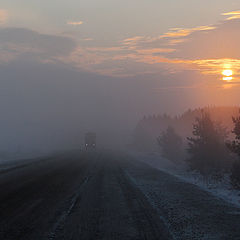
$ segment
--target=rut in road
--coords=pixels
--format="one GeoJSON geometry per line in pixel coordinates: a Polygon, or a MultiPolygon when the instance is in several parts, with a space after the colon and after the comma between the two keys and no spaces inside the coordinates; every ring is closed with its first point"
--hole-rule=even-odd
{"type": "Polygon", "coordinates": [[[76,202],[75,202],[70,214],[67,215],[64,225],[59,230],[55,232],[54,238],[48,239],[81,239],[88,240],[92,239],[105,240],[112,240],[144,239],[148,240],[165,239],[172,239],[165,225],[142,192],[137,188],[125,174],[121,167],[114,161],[107,161],[103,159],[99,159],[99,163],[92,173],[88,181],[79,190],[79,194],[76,202]]]}
{"type": "Polygon", "coordinates": [[[60,239],[64,236],[65,226],[67,223],[68,218],[70,214],[72,214],[77,203],[80,200],[82,193],[88,182],[91,178],[92,176],[92,172],[95,168],[95,164],[90,162],[90,166],[89,166],[85,176],[82,180],[74,194],[68,199],[66,199],[65,204],[64,203],[60,212],[56,214],[55,221],[52,229],[46,238],[50,240],[59,239],[60,239]]]}
{"type": "MultiPolygon", "coordinates": [[[[59,207],[73,192],[82,180],[88,167],[85,160],[83,159],[76,161],[66,157],[66,159],[62,161],[57,161],[57,163],[47,162],[43,168],[38,167],[34,169],[31,168],[22,174],[9,173],[6,176],[7,181],[0,182],[1,187],[0,202],[0,212],[1,216],[0,223],[0,239],[9,240],[23,239],[24,240],[38,240],[47,232],[53,221],[53,217],[59,207]],[[11,174],[10,177],[7,176],[11,174]]],[[[5,175],[1,175],[2,179],[5,175]]]]}
{"type": "Polygon", "coordinates": [[[155,210],[149,202],[145,196],[130,179],[126,174],[123,169],[120,169],[118,175],[118,180],[121,187],[128,206],[131,212],[137,227],[139,235],[139,239],[154,239],[169,240],[173,238],[168,231],[166,226],[162,219],[161,220],[159,216],[155,210]]]}
{"type": "Polygon", "coordinates": [[[67,210],[64,209],[54,224],[53,229],[50,233],[48,237],[49,240],[55,239],[59,240],[64,239],[98,239],[98,230],[100,214],[101,200],[101,189],[102,185],[103,173],[98,167],[94,166],[88,173],[85,178],[85,181],[80,185],[76,192],[68,202],[67,210]]]}
{"type": "Polygon", "coordinates": [[[240,239],[239,222],[240,218],[239,209],[215,197],[193,185],[179,179],[126,156],[117,154],[84,152],[73,155],[64,155],[61,160],[57,159],[14,170],[0,175],[0,239],[9,240],[51,240],[55,239],[62,240],[75,240],[79,239],[88,240],[147,240],[172,239],[172,235],[177,239],[227,239],[236,240],[240,239]]]}
{"type": "MultiPolygon", "coordinates": [[[[70,199],[70,205],[67,209],[62,212],[59,218],[56,222],[53,227],[53,230],[50,232],[49,237],[48,239],[51,240],[56,239],[56,237],[58,234],[64,227],[66,220],[67,216],[71,213],[75,205],[78,200],[80,193],[79,191],[73,195],[70,199]]],[[[89,179],[90,178],[86,177],[81,185],[85,185],[89,179]]]]}

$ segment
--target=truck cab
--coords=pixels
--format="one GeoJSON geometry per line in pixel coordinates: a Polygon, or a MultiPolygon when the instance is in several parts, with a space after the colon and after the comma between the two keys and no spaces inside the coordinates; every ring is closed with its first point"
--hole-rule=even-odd
{"type": "Polygon", "coordinates": [[[88,150],[95,149],[96,147],[96,133],[90,132],[89,132],[85,134],[85,149],[88,150]]]}

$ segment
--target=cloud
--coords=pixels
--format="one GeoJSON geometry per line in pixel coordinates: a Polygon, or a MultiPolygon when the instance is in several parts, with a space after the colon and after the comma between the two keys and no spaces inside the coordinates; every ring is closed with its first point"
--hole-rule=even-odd
{"type": "Polygon", "coordinates": [[[234,11],[230,12],[224,13],[221,15],[227,16],[231,16],[227,18],[227,20],[240,19],[240,11],[234,11]]]}
{"type": "Polygon", "coordinates": [[[8,18],[8,14],[7,10],[3,9],[0,9],[0,24],[4,24],[6,22],[8,18]]]}
{"type": "MultiPolygon", "coordinates": [[[[173,28],[157,37],[153,36],[135,36],[124,39],[112,47],[83,47],[79,46],[68,58],[61,59],[63,62],[71,64],[79,68],[83,68],[88,71],[97,72],[102,74],[119,76],[137,74],[140,72],[143,74],[156,73],[164,69],[169,73],[183,71],[187,69],[191,70],[198,71],[204,74],[219,76],[226,66],[230,66],[235,75],[236,80],[240,74],[240,48],[239,50],[240,35],[239,28],[240,24],[240,20],[235,18],[230,21],[224,21],[214,25],[193,27],[194,28],[173,28]],[[131,72],[124,62],[133,67],[131,72]]],[[[225,14],[229,16],[238,16],[239,11],[228,13],[225,14]]]]}
{"type": "MultiPolygon", "coordinates": [[[[172,52],[176,50],[169,48],[133,48],[122,45],[119,46],[111,47],[87,47],[79,46],[67,57],[62,57],[58,58],[62,63],[69,64],[77,68],[92,72],[96,72],[100,74],[114,76],[130,76],[138,74],[140,72],[135,72],[136,68],[132,68],[131,73],[126,73],[126,66],[123,68],[122,66],[124,61],[129,63],[128,69],[130,69],[132,65],[136,66],[136,64],[141,65],[150,63],[150,57],[152,62],[152,63],[156,63],[156,59],[160,59],[162,54],[172,52]],[[155,59],[152,57],[155,56],[155,59]]],[[[141,68],[145,70],[144,71],[149,73],[148,69],[144,67],[141,68]]]]}
{"type": "Polygon", "coordinates": [[[76,44],[74,40],[68,37],[53,35],[42,34],[28,29],[20,28],[0,28],[0,61],[6,61],[15,59],[23,55],[26,56],[30,56],[42,60],[46,61],[60,56],[66,56],[70,54],[75,48],[76,44]]]}
{"type": "Polygon", "coordinates": [[[234,72],[236,81],[240,76],[240,48],[239,50],[240,34],[239,30],[240,24],[240,11],[235,11],[233,12],[225,13],[224,15],[232,17],[224,21],[214,25],[196,27],[192,28],[174,28],[163,34],[157,37],[145,36],[137,36],[126,39],[121,43],[128,48],[134,50],[134,51],[128,54],[120,56],[114,56],[118,59],[126,59],[151,65],[165,64],[165,68],[186,69],[197,70],[204,74],[219,76],[224,68],[231,68],[234,72]],[[166,49],[166,51],[154,52],[154,49],[166,49]]]}
{"type": "MultiPolygon", "coordinates": [[[[78,69],[105,75],[118,76],[130,76],[142,74],[156,74],[162,71],[173,73],[186,70],[196,70],[202,73],[210,75],[220,75],[225,65],[229,65],[234,71],[236,78],[239,74],[240,68],[239,64],[240,54],[239,44],[240,40],[240,31],[239,33],[240,20],[235,18],[230,21],[223,21],[215,25],[201,26],[190,28],[172,28],[164,33],[157,36],[135,36],[124,39],[114,43],[107,47],[99,47],[96,42],[88,38],[77,43],[71,37],[42,34],[28,29],[10,28],[4,28],[0,29],[0,60],[10,61],[15,58],[22,56],[30,55],[45,62],[51,62],[64,64],[78,69]]],[[[226,16],[238,16],[239,11],[225,13],[226,16]]],[[[73,25],[79,22],[68,22],[73,25]]]]}
{"type": "Polygon", "coordinates": [[[203,74],[206,74],[211,75],[209,74],[217,75],[221,75],[223,70],[226,69],[231,69],[233,72],[233,77],[235,81],[240,81],[240,59],[231,59],[223,58],[221,59],[203,59],[188,61],[189,64],[192,64],[196,66],[196,69],[200,70],[203,74]]]}
{"type": "Polygon", "coordinates": [[[143,44],[148,44],[155,45],[159,43],[162,44],[167,44],[174,45],[181,42],[185,41],[185,39],[184,38],[190,35],[195,32],[199,32],[208,31],[215,29],[215,26],[197,26],[199,27],[189,28],[172,28],[167,32],[163,34],[156,37],[148,36],[136,36],[129,38],[123,40],[123,44],[125,45],[134,47],[139,46],[143,44]]]}
{"type": "MultiPolygon", "coordinates": [[[[184,62],[178,57],[171,58],[167,56],[175,53],[177,56],[178,46],[179,44],[186,43],[187,45],[188,38],[193,34],[199,32],[206,33],[215,29],[217,27],[208,25],[210,26],[200,26],[192,28],[172,28],[167,32],[160,35],[156,37],[152,36],[136,36],[122,40],[122,45],[131,52],[123,54],[115,55],[114,58],[116,60],[131,59],[139,63],[151,64],[151,65],[155,64],[168,63],[168,65],[176,65],[180,63],[183,64],[184,62]]],[[[172,69],[172,66],[165,66],[172,69]]],[[[179,65],[174,68],[179,69],[179,65]]]]}
{"type": "Polygon", "coordinates": [[[151,54],[156,55],[164,53],[170,53],[175,51],[175,49],[167,48],[151,48],[149,49],[140,49],[136,50],[136,52],[142,55],[147,55],[151,54]]]}
{"type": "Polygon", "coordinates": [[[173,46],[183,42],[186,42],[188,40],[186,39],[171,39],[170,41],[169,39],[168,45],[173,46]]]}
{"type": "MultiPolygon", "coordinates": [[[[84,69],[88,71],[95,72],[102,74],[111,75],[117,74],[120,75],[127,74],[121,65],[123,61],[127,61],[131,65],[138,66],[146,65],[143,69],[144,69],[146,73],[155,72],[163,67],[170,72],[174,72],[186,68],[195,69],[201,65],[197,62],[193,62],[194,58],[188,57],[188,49],[186,52],[186,56],[182,56],[185,54],[181,54],[181,48],[184,46],[188,47],[188,43],[194,35],[207,35],[218,28],[218,25],[209,25],[207,26],[199,26],[191,28],[172,28],[165,33],[155,36],[135,36],[124,39],[111,47],[82,46],[78,46],[68,57],[63,56],[58,58],[59,61],[73,66],[77,68],[84,69]],[[152,65],[152,68],[146,69],[148,65],[152,65]],[[161,63],[161,68],[158,67],[161,63]],[[105,63],[106,67],[103,67],[105,63]]],[[[198,50],[198,45],[194,47],[198,50]]],[[[135,71],[133,70],[130,74],[135,71]]]]}
{"type": "Polygon", "coordinates": [[[176,28],[170,29],[170,31],[160,36],[159,35],[159,39],[164,38],[177,38],[189,36],[191,34],[195,32],[203,31],[207,31],[215,29],[215,27],[213,26],[198,26],[200,27],[190,28],[176,28]]]}
{"type": "Polygon", "coordinates": [[[146,37],[142,36],[133,36],[135,37],[128,38],[123,40],[123,44],[126,45],[136,45],[140,43],[141,42],[145,42],[147,40],[146,37]]]}
{"type": "Polygon", "coordinates": [[[95,39],[91,38],[84,38],[79,40],[83,41],[93,41],[95,39]]]}
{"type": "Polygon", "coordinates": [[[67,23],[68,25],[77,26],[81,25],[85,22],[81,21],[68,21],[67,23]]]}
{"type": "Polygon", "coordinates": [[[240,19],[235,19],[230,21],[225,21],[215,25],[215,28],[209,31],[205,32],[195,32],[189,35],[187,42],[180,43],[175,46],[176,50],[174,53],[170,53],[169,56],[172,57],[194,59],[219,59],[221,58],[238,59],[240,55],[240,50],[239,46],[240,38],[240,33],[239,29],[240,25],[240,19]]]}

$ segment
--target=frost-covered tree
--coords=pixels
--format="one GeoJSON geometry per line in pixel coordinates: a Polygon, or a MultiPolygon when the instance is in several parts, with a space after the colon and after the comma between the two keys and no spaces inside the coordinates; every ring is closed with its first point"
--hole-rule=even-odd
{"type": "Polygon", "coordinates": [[[237,154],[238,158],[233,164],[231,171],[231,182],[234,188],[240,189],[240,116],[236,117],[233,117],[232,119],[234,124],[234,128],[232,132],[235,136],[235,138],[232,142],[227,144],[228,148],[234,153],[237,154]]]}
{"type": "Polygon", "coordinates": [[[169,126],[166,131],[162,132],[161,136],[158,137],[157,140],[160,147],[161,148],[162,156],[176,163],[180,162],[181,159],[183,154],[182,147],[182,138],[175,132],[174,128],[173,128],[169,126]]]}
{"type": "Polygon", "coordinates": [[[218,175],[224,171],[225,164],[224,164],[227,160],[229,156],[228,150],[225,144],[225,140],[227,136],[226,129],[219,124],[213,122],[208,113],[202,112],[200,117],[196,118],[196,122],[193,125],[193,137],[188,138],[188,148],[187,150],[189,154],[189,159],[188,157],[187,162],[192,170],[198,171],[203,175],[211,175],[209,174],[218,175]]]}

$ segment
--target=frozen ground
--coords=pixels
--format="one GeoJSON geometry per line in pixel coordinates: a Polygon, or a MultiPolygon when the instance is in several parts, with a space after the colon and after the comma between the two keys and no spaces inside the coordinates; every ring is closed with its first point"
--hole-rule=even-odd
{"type": "Polygon", "coordinates": [[[168,232],[168,229],[158,215],[149,202],[139,189],[135,187],[124,173],[124,167],[129,164],[123,159],[120,164],[115,154],[91,152],[84,153],[79,152],[74,154],[66,153],[60,156],[56,156],[51,159],[33,164],[21,169],[0,173],[0,185],[1,189],[0,200],[0,210],[1,214],[0,225],[0,239],[9,240],[29,240],[78,239],[89,240],[93,239],[104,240],[128,240],[136,239],[155,240],[157,239],[168,240],[172,239],[168,232]]]}
{"type": "Polygon", "coordinates": [[[206,181],[200,174],[193,172],[187,171],[186,166],[182,165],[177,165],[173,163],[167,159],[163,158],[159,153],[145,153],[131,152],[131,155],[139,160],[144,162],[156,168],[166,172],[175,176],[186,182],[194,184],[216,196],[239,207],[240,207],[240,191],[235,190],[231,187],[229,176],[225,175],[223,180],[220,182],[218,182],[211,180],[206,181]]]}
{"type": "Polygon", "coordinates": [[[1,215],[0,222],[0,239],[9,240],[39,240],[68,239],[75,240],[79,239],[88,240],[134,240],[172,240],[240,240],[239,224],[240,220],[240,209],[219,198],[215,197],[197,186],[165,172],[152,167],[141,161],[136,161],[140,156],[133,157],[124,153],[104,151],[86,152],[77,151],[53,156],[25,166],[0,173],[0,211],[1,215]]]}
{"type": "Polygon", "coordinates": [[[0,154],[0,173],[2,173],[10,171],[16,169],[20,169],[27,166],[40,162],[47,160],[52,157],[64,155],[66,152],[67,151],[44,152],[40,152],[34,151],[36,152],[20,153],[8,153],[0,154]]]}

